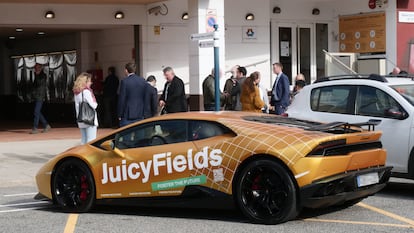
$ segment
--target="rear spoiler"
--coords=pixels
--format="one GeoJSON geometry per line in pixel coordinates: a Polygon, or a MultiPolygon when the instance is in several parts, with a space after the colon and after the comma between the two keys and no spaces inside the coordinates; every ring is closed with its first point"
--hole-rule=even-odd
{"type": "Polygon", "coordinates": [[[334,122],[318,125],[313,126],[306,129],[306,130],[313,131],[326,131],[334,129],[340,127],[346,130],[350,129],[352,127],[359,127],[368,126],[368,131],[373,131],[375,130],[375,126],[379,125],[381,122],[381,120],[377,120],[371,119],[369,121],[365,122],[358,123],[338,122],[334,122]]]}

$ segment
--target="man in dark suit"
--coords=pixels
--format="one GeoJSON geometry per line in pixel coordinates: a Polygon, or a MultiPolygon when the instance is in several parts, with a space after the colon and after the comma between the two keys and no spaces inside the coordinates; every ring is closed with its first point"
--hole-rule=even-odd
{"type": "Polygon", "coordinates": [[[151,75],[147,77],[147,82],[152,88],[149,89],[151,90],[147,92],[147,98],[149,102],[148,103],[146,106],[147,110],[146,111],[145,118],[148,118],[159,115],[158,114],[158,91],[156,87],[156,79],[154,75],[151,75]]]}
{"type": "Polygon", "coordinates": [[[144,119],[145,112],[147,108],[145,107],[148,102],[146,96],[147,96],[146,92],[151,88],[144,78],[140,77],[135,74],[136,67],[134,63],[129,63],[125,65],[125,72],[128,76],[122,80],[120,86],[119,98],[118,105],[118,115],[120,122],[121,127],[140,120],[144,119]]]}
{"type": "Polygon", "coordinates": [[[112,66],[108,68],[108,75],[105,79],[103,83],[103,104],[104,109],[103,126],[106,127],[111,127],[118,126],[117,113],[117,101],[118,95],[119,79],[116,75],[116,72],[115,67],[112,66]]]}
{"type": "Polygon", "coordinates": [[[273,66],[273,71],[276,75],[276,77],[272,90],[271,97],[271,101],[270,103],[276,114],[279,115],[283,114],[286,110],[290,102],[290,87],[289,80],[287,76],[287,75],[282,72],[283,66],[281,63],[274,63],[273,66]]]}
{"type": "Polygon", "coordinates": [[[182,80],[176,76],[172,68],[170,67],[163,68],[163,72],[167,82],[165,84],[164,89],[159,101],[159,105],[167,112],[165,113],[186,112],[187,110],[187,103],[184,88],[184,84],[182,80]]]}

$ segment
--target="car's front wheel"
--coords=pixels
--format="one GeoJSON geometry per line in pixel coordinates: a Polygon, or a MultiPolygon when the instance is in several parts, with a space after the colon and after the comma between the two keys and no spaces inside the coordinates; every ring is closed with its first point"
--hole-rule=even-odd
{"type": "Polygon", "coordinates": [[[298,212],[297,207],[296,189],[293,180],[285,168],[277,162],[269,159],[259,159],[249,163],[241,170],[234,183],[234,195],[236,204],[243,213],[245,215],[254,222],[266,224],[277,224],[287,221],[296,217],[298,212]]]}
{"type": "Polygon", "coordinates": [[[95,186],[93,176],[88,167],[85,163],[77,159],[68,159],[60,164],[55,171],[52,178],[52,194],[55,203],[62,207],[65,211],[72,212],[86,212],[91,209],[95,201],[95,186]]]}

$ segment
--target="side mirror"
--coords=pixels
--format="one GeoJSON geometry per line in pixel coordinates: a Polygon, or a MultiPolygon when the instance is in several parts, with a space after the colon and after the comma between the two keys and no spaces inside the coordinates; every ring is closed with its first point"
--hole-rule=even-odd
{"type": "Polygon", "coordinates": [[[125,158],[125,154],[120,150],[117,148],[116,148],[114,140],[108,140],[104,142],[101,145],[102,148],[108,151],[112,151],[113,152],[119,156],[123,158],[125,158]]]}
{"type": "Polygon", "coordinates": [[[388,117],[395,119],[402,120],[406,118],[407,116],[406,112],[402,111],[398,108],[394,107],[392,107],[390,108],[385,110],[385,116],[388,117]]]}
{"type": "Polygon", "coordinates": [[[113,140],[108,140],[104,142],[101,145],[102,148],[108,151],[114,150],[115,148],[115,144],[113,140]]]}

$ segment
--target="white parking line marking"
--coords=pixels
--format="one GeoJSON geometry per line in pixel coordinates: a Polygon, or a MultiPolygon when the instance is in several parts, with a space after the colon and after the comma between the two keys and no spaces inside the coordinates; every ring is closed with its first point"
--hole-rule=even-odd
{"type": "Polygon", "coordinates": [[[13,194],[3,195],[3,197],[10,197],[25,196],[30,196],[38,194],[36,193],[20,193],[18,194],[13,194]]]}
{"type": "Polygon", "coordinates": [[[28,205],[43,204],[48,204],[48,203],[43,201],[39,201],[37,202],[32,202],[20,203],[12,204],[0,205],[0,208],[8,207],[21,206],[28,205]]]}
{"type": "Polygon", "coordinates": [[[414,228],[412,225],[393,224],[384,223],[372,222],[353,221],[337,220],[325,219],[307,218],[308,219],[304,219],[304,221],[318,222],[335,223],[349,224],[364,225],[385,226],[388,227],[409,228],[414,228]]]}
{"type": "Polygon", "coordinates": [[[414,228],[414,220],[409,219],[398,215],[381,209],[365,204],[361,202],[357,204],[356,205],[370,210],[384,215],[399,221],[404,222],[408,224],[413,228],[414,228]]]}
{"type": "Polygon", "coordinates": [[[21,208],[17,209],[7,210],[0,211],[0,213],[4,213],[17,212],[30,210],[34,210],[43,209],[43,207],[33,207],[29,208],[21,208]]]}

